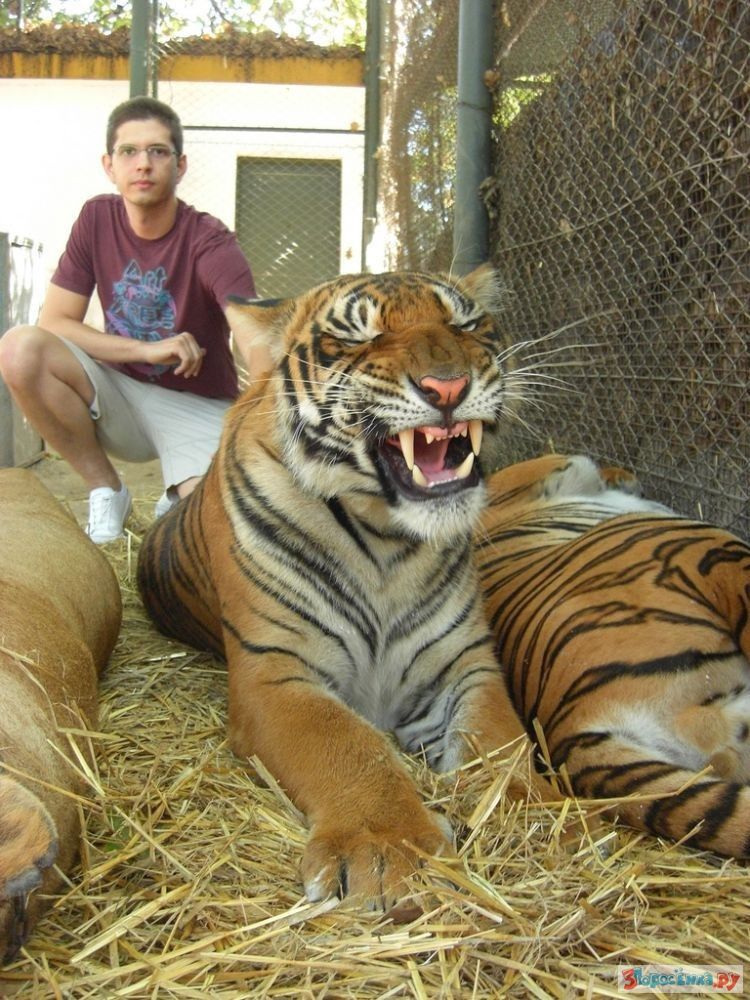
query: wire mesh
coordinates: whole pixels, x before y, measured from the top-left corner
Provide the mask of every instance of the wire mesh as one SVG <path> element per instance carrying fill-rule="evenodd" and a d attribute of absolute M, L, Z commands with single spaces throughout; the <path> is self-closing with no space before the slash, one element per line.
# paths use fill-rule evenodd
<path fill-rule="evenodd" d="M 740 0 L 653 0 L 620 4 L 598 0 L 505 0 L 496 4 L 496 63 L 489 82 L 495 98 L 495 170 L 485 184 L 493 258 L 508 288 L 503 320 L 514 340 L 532 342 L 518 355 L 551 378 L 536 379 L 535 406 L 522 411 L 527 423 L 500 439 L 496 461 L 506 463 L 544 450 L 581 451 L 634 469 L 650 495 L 687 514 L 701 516 L 750 536 L 750 401 L 748 397 L 750 330 L 750 184 L 747 80 L 750 68 L 750 7 Z M 392 6 L 409 14 L 388 52 L 395 66 L 383 133 L 392 146 L 382 156 L 394 174 L 382 202 L 393 234 L 391 263 L 398 266 L 449 266 L 449 211 L 438 210 L 450 191 L 451 157 L 438 153 L 447 133 L 421 131 L 436 90 L 444 103 L 455 97 L 454 79 L 438 52 L 455 51 L 457 36 L 446 3 L 399 0 Z M 430 200 L 421 192 L 422 167 L 415 150 L 443 172 Z M 398 53 L 417 50 L 419 60 L 399 60 Z M 453 30 L 450 42 L 435 37 Z"/>

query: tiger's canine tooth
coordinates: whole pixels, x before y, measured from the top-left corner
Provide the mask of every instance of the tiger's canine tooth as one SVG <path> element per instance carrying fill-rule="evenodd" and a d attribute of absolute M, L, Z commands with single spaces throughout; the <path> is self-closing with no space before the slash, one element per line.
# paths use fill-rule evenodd
<path fill-rule="evenodd" d="M 413 464 L 412 473 L 413 482 L 418 486 L 425 488 L 429 487 L 428 481 L 422 472 L 418 465 Z"/>
<path fill-rule="evenodd" d="M 481 420 L 471 420 L 469 423 L 469 432 L 474 455 L 478 455 L 481 449 L 483 434 L 483 425 Z"/>
<path fill-rule="evenodd" d="M 461 464 L 455 470 L 455 478 L 459 479 L 466 478 L 472 470 L 475 456 L 473 452 L 470 452 Z"/>
<path fill-rule="evenodd" d="M 412 470 L 414 466 L 414 429 L 406 429 L 399 432 L 398 435 L 403 455 L 409 470 Z"/>

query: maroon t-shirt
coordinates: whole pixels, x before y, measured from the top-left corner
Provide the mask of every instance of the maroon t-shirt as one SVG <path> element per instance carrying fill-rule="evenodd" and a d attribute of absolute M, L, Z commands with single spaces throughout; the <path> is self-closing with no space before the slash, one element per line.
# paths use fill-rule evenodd
<path fill-rule="evenodd" d="M 174 374 L 173 367 L 137 363 L 112 365 L 133 378 L 209 397 L 234 399 L 238 393 L 237 375 L 231 352 L 228 326 L 223 310 L 229 295 L 255 297 L 252 274 L 235 236 L 221 221 L 178 200 L 176 222 L 168 234 L 156 240 L 142 239 L 133 233 L 120 195 L 101 195 L 86 202 L 77 218 L 51 283 L 88 298 L 97 289 L 108 333 L 148 341 L 167 338 L 187 330 L 206 351 L 199 375 L 188 380 Z"/>

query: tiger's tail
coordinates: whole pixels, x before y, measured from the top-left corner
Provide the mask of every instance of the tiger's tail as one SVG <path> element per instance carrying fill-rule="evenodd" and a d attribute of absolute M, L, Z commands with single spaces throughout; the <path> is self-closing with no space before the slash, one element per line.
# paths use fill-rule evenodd
<path fill-rule="evenodd" d="M 580 797 L 617 800 L 609 809 L 631 826 L 659 837 L 682 841 L 688 845 L 731 857 L 750 858 L 750 786 L 736 780 L 728 780 L 712 775 L 711 771 L 697 773 L 674 765 L 663 759 L 647 756 L 642 750 L 610 738 L 607 742 L 607 759 L 618 763 L 603 763 L 601 741 L 592 734 L 581 734 L 567 756 L 567 767 L 574 789 Z"/>

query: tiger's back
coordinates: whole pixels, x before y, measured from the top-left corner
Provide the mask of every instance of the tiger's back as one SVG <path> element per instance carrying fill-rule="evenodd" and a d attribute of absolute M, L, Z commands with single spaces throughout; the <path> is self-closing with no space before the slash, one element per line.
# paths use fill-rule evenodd
<path fill-rule="evenodd" d="M 586 798 L 629 798 L 617 804 L 617 812 L 634 827 L 737 857 L 750 854 L 750 623 L 750 549 L 742 540 L 709 525 L 686 519 L 607 482 L 586 458 L 548 456 L 497 472 L 489 481 L 491 499 L 477 535 L 479 569 L 498 653 L 504 665 L 512 699 L 529 729 L 539 719 L 554 767 L 566 769 L 575 791 Z"/>
<path fill-rule="evenodd" d="M 222 509 L 213 502 L 213 491 L 206 488 L 217 475 L 215 461 L 192 495 L 175 506 L 169 517 L 162 517 L 151 526 L 139 554 L 138 579 L 141 592 L 147 595 L 146 607 L 156 624 L 164 634 L 221 658 L 225 657 L 220 608 L 211 573 L 211 547 L 206 538 L 212 532 L 219 538 L 225 529 Z"/>

